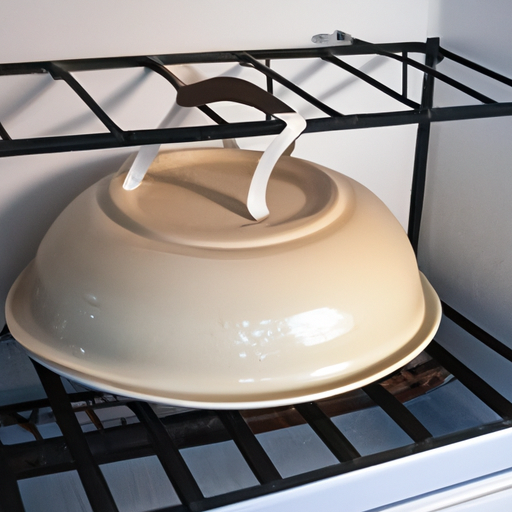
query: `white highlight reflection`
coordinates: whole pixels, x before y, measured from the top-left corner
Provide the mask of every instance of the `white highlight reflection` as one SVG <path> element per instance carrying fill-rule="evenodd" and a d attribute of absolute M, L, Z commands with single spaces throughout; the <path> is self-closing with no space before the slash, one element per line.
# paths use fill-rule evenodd
<path fill-rule="evenodd" d="M 351 331 L 354 326 L 354 320 L 351 314 L 339 311 L 333 308 L 324 307 L 296 314 L 281 320 L 275 320 L 265 319 L 257 323 L 245 321 L 233 325 L 236 333 L 236 343 L 245 347 L 238 355 L 242 358 L 247 357 L 247 348 L 252 346 L 252 350 L 261 360 L 270 354 L 280 352 L 279 339 L 288 338 L 295 343 L 307 346 L 312 346 L 331 341 Z M 224 326 L 229 329 L 229 325 Z"/>
<path fill-rule="evenodd" d="M 335 374 L 338 374 L 348 367 L 350 363 L 348 362 L 343 362 L 337 364 L 328 366 L 317 370 L 311 373 L 311 377 L 323 377 Z"/>
<path fill-rule="evenodd" d="M 314 345 L 326 342 L 338 337 L 352 330 L 354 323 L 352 315 L 340 312 L 335 309 L 324 307 L 295 315 L 284 320 L 289 330 L 289 334 L 293 336 L 300 342 L 306 346 Z"/>

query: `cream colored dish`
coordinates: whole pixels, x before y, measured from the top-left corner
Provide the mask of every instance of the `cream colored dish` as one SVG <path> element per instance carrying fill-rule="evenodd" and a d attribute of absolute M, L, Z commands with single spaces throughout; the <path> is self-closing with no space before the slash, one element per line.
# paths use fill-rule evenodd
<path fill-rule="evenodd" d="M 260 153 L 233 149 L 197 149 L 161 153 L 138 188 L 127 192 L 122 187 L 130 161 L 114 176 L 107 177 L 84 192 L 68 206 L 45 235 L 35 258 L 12 287 L 7 302 L 7 322 L 14 336 L 37 361 L 92 388 L 163 403 L 204 408 L 247 408 L 283 405 L 326 397 L 362 386 L 406 364 L 430 342 L 440 322 L 441 308 L 437 295 L 418 268 L 412 249 L 401 226 L 381 201 L 362 185 L 340 174 L 310 162 L 283 156 L 274 170 L 266 191 L 270 217 L 257 224 L 248 213 L 245 198 Z"/>

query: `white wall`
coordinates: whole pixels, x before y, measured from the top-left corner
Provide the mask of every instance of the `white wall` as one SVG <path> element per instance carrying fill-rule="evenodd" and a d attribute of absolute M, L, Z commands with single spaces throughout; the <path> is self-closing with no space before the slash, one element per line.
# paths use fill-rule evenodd
<path fill-rule="evenodd" d="M 512 204 L 510 194 L 512 187 L 512 146 L 510 142 L 512 118 L 501 118 L 446 123 L 433 126 L 430 149 L 426 203 L 420 243 L 420 264 L 444 300 L 501 340 L 512 346 Z M 505 0 L 480 1 L 472 0 L 435 1 L 431 2 L 430 34 L 441 36 L 442 46 L 512 78 L 512 35 L 509 24 L 512 14 L 512 3 Z M 477 78 L 447 62 L 441 62 L 439 70 L 452 72 L 459 78 L 499 101 L 512 101 L 512 90 Z M 466 96 L 452 92 L 441 84 L 436 90 L 435 101 L 438 106 L 452 102 L 468 101 Z M 465 342 L 441 331 L 446 343 L 463 356 Z"/>
<path fill-rule="evenodd" d="M 345 0 L 260 0 L 256 2 L 244 0 L 166 0 L 122 0 L 75 2 L 64 0 L 2 0 L 0 11 L 4 23 L 0 35 L 0 62 L 14 62 L 36 60 L 186 52 L 199 51 L 308 46 L 312 35 L 339 29 L 372 42 L 387 42 L 391 40 L 425 38 L 427 1 L 389 0 L 385 2 L 374 0 L 349 1 Z"/>

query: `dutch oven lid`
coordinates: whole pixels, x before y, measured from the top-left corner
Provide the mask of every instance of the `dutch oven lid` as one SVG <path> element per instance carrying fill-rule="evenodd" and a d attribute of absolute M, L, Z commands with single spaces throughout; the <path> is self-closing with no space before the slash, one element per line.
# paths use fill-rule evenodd
<path fill-rule="evenodd" d="M 202 149 L 161 153 L 152 164 L 144 180 L 137 189 L 128 192 L 122 188 L 130 162 L 126 163 L 110 184 L 106 202 L 110 202 L 109 213 L 116 221 L 130 230 L 151 238 L 185 246 L 224 249 L 245 249 L 268 246 L 299 239 L 319 231 L 350 214 L 353 196 L 352 188 L 348 181 L 336 182 L 327 174 L 305 161 L 283 157 L 273 173 L 265 194 L 271 215 L 256 223 L 247 209 L 246 200 L 251 181 L 261 153 L 229 149 Z"/>
<path fill-rule="evenodd" d="M 147 172 L 128 161 L 116 176 L 105 178 L 81 194 L 60 215 L 42 241 L 34 261 L 22 273 L 9 293 L 6 314 L 12 334 L 43 364 L 90 387 L 169 404 L 213 408 L 242 408 L 286 405 L 325 397 L 366 385 L 407 363 L 430 342 L 439 324 L 442 310 L 436 293 L 418 269 L 414 254 L 402 228 L 382 202 L 361 184 L 321 166 L 280 154 L 296 135 L 295 113 L 279 112 L 288 125 L 275 151 L 257 152 L 221 149 L 184 150 L 161 154 Z"/>

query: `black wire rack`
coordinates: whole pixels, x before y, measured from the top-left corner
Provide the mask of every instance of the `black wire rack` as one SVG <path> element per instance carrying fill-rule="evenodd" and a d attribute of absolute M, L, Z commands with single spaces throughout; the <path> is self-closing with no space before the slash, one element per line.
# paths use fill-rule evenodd
<path fill-rule="evenodd" d="M 412 395 L 393 392 L 392 382 L 406 370 L 402 370 L 362 389 L 331 399 L 331 410 L 324 401 L 299 404 L 270 411 L 225 411 L 183 410 L 168 415 L 156 414 L 154 406 L 145 402 L 112 397 L 93 391 L 66 392 L 61 378 L 42 366 L 33 363 L 48 398 L 0 406 L 0 418 L 13 418 L 35 438 L 29 442 L 0 445 L 0 512 L 20 512 L 25 510 L 18 483 L 24 479 L 76 469 L 92 511 L 118 511 L 118 506 L 101 469 L 102 464 L 156 455 L 180 502 L 161 511 L 198 511 L 211 509 L 302 485 L 510 427 L 512 418 L 512 403 L 473 371 L 459 361 L 435 340 L 426 350 L 427 368 L 434 369 L 437 380 L 430 388 L 454 378 L 496 414 L 498 419 L 441 435 L 433 434 L 406 406 Z M 408 235 L 417 251 L 425 184 L 431 122 L 507 116 L 512 115 L 512 102 L 498 102 L 437 70 L 435 65 L 443 59 L 448 59 L 490 79 L 512 87 L 512 80 L 442 48 L 438 38 L 422 43 L 397 43 L 376 45 L 356 40 L 350 45 L 287 50 L 243 51 L 94 59 L 0 65 L 0 75 L 44 73 L 67 83 L 107 128 L 108 132 L 48 137 L 13 139 L 0 123 L 0 156 L 7 156 L 109 148 L 276 134 L 283 128 L 282 122 L 274 119 L 259 121 L 228 123 L 208 106 L 200 107 L 217 125 L 126 131 L 117 126 L 73 76 L 75 71 L 144 67 L 164 77 L 176 89 L 184 85 L 166 66 L 186 63 L 237 62 L 263 73 L 270 93 L 276 81 L 322 111 L 325 117 L 308 119 L 305 133 L 412 124 L 418 124 Z M 344 115 L 306 92 L 273 69 L 270 64 L 276 59 L 320 59 L 345 70 L 401 103 L 400 111 Z M 183 456 L 183 448 L 206 445 L 233 440 L 258 484 L 212 496 L 206 496 Z M 284 477 L 258 438 L 258 431 L 288 427 L 307 423 L 337 461 L 325 467 Z M 344 414 L 352 401 L 359 407 L 378 407 L 408 436 L 410 442 L 398 448 L 362 455 L 332 419 L 337 414 Z M 353 55 L 377 55 L 401 62 L 402 90 L 396 91 L 348 64 L 342 57 Z M 512 363 L 512 350 L 446 304 L 442 304 L 444 315 L 494 352 L 496 356 Z M 437 79 L 478 101 L 476 105 L 433 107 L 433 92 Z M 122 403 L 131 410 L 137 422 L 106 428 L 98 418 L 98 410 Z M 38 410 L 51 410 L 62 435 L 45 439 L 38 434 L 36 418 Z M 422 95 L 419 103 L 408 97 L 408 74 L 411 67 L 424 73 Z M 77 418 L 78 411 L 85 411 L 95 428 L 85 432 Z M 271 415 L 271 425 L 255 427 L 259 420 Z"/>

